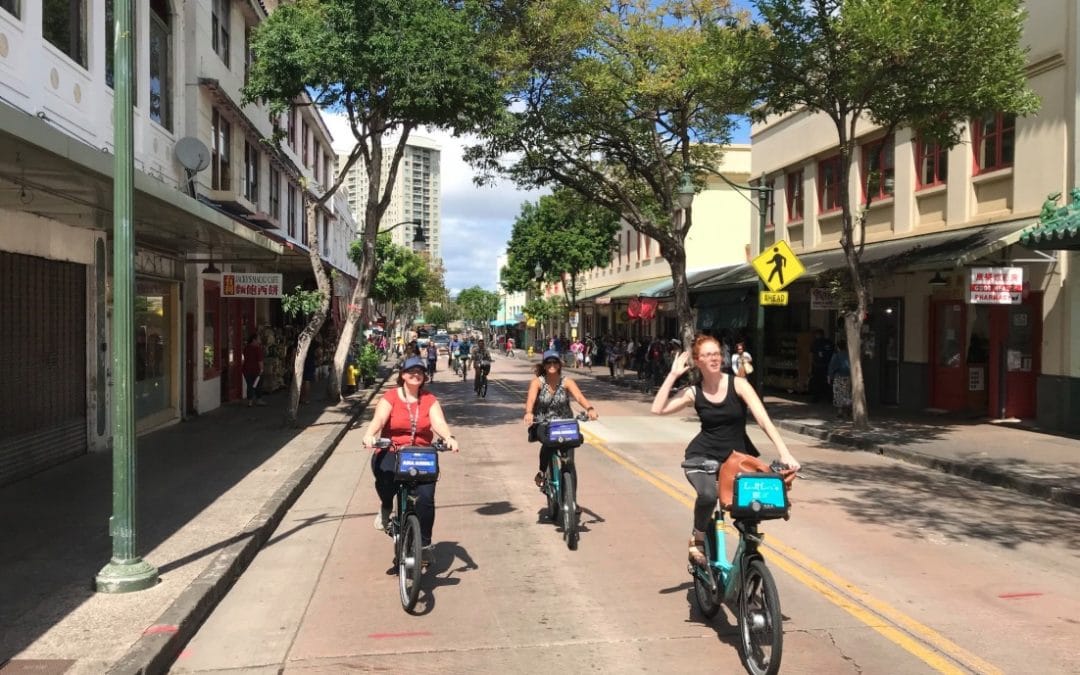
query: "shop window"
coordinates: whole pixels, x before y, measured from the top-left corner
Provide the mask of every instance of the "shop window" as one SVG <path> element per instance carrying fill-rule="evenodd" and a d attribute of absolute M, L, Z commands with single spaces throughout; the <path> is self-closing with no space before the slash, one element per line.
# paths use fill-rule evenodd
<path fill-rule="evenodd" d="M 1012 166 L 1014 157 L 1015 129 L 1015 115 L 999 113 L 991 113 L 973 121 L 974 132 L 973 137 L 975 152 L 975 174 L 983 173 Z"/>
<path fill-rule="evenodd" d="M 864 145 L 862 158 L 864 199 L 879 200 L 893 197 L 895 180 L 894 151 L 893 138 L 891 135 L 883 139 Z"/>
<path fill-rule="evenodd" d="M 134 405 L 136 417 L 141 418 L 169 407 L 171 403 L 172 377 L 172 349 L 171 338 L 174 319 L 172 284 L 142 279 L 137 279 L 134 303 L 135 349 L 134 374 Z"/>
<path fill-rule="evenodd" d="M 804 218 L 803 181 L 803 170 L 800 169 L 786 174 L 786 189 L 785 194 L 787 217 L 787 222 L 801 222 Z"/>
<path fill-rule="evenodd" d="M 171 131 L 172 127 L 172 33 L 171 14 L 166 0 L 150 0 L 150 35 L 149 48 L 150 62 L 149 73 L 150 77 L 149 90 L 149 115 L 152 120 Z"/>
<path fill-rule="evenodd" d="M 115 0 L 106 0 L 105 7 L 106 30 L 105 35 L 105 77 L 107 86 L 111 89 L 115 89 L 115 21 L 114 8 Z M 131 90 L 132 104 L 138 106 L 138 90 L 137 83 L 138 45 L 137 41 L 132 41 L 132 55 L 130 66 L 133 86 Z M 132 3 L 132 23 L 137 26 L 138 7 Z"/>
<path fill-rule="evenodd" d="M 218 281 L 204 281 L 203 354 L 203 379 L 207 380 L 218 377 L 221 371 L 221 354 L 217 347 L 218 339 L 221 334 L 220 287 Z"/>
<path fill-rule="evenodd" d="M 20 10 L 19 0 L 0 0 L 0 9 L 5 10 L 17 19 L 21 17 Z"/>
<path fill-rule="evenodd" d="M 947 168 L 948 150 L 938 143 L 920 137 L 915 140 L 915 153 L 917 173 L 918 188 L 921 189 L 945 184 L 947 180 Z"/>
<path fill-rule="evenodd" d="M 824 213 L 841 209 L 841 191 L 845 187 L 841 176 L 842 164 L 840 154 L 819 162 L 818 168 L 818 185 L 819 211 Z"/>
<path fill-rule="evenodd" d="M 212 0 L 211 5 L 212 22 L 211 20 L 212 47 L 222 60 L 227 68 L 230 64 L 229 54 L 230 48 L 230 11 L 231 0 Z"/>
<path fill-rule="evenodd" d="M 87 68 L 87 13 L 86 0 L 52 0 L 42 4 L 42 36 L 83 68 Z"/>

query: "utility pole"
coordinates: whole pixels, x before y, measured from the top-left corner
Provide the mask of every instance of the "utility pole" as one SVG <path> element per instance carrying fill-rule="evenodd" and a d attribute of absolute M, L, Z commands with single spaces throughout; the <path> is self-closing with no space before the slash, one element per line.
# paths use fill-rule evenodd
<path fill-rule="evenodd" d="M 113 545 L 111 560 L 99 572 L 94 581 L 98 592 L 121 593 L 147 589 L 157 584 L 158 570 L 140 558 L 137 552 L 137 484 L 133 364 L 134 355 L 133 184 L 134 165 L 133 150 L 132 64 L 134 31 L 133 26 L 133 0 L 114 0 L 115 34 L 114 192 L 112 357 L 113 361 L 112 431 L 113 479 L 113 511 L 109 527 Z"/>
<path fill-rule="evenodd" d="M 765 360 L 764 355 L 765 308 L 761 303 L 761 293 L 767 290 L 764 281 L 759 278 L 758 283 L 758 297 L 753 359 L 755 376 L 754 381 L 755 387 L 759 395 L 764 397 L 764 388 Z M 765 176 L 763 174 L 757 186 L 759 225 L 757 255 L 761 254 L 765 249 L 764 241 L 768 217 L 767 213 L 772 190 L 766 186 Z"/>

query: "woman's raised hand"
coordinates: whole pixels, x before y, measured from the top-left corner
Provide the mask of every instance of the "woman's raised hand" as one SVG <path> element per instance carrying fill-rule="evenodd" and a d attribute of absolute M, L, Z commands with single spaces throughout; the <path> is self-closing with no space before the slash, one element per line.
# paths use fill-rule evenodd
<path fill-rule="evenodd" d="M 673 360 L 670 373 L 677 378 L 689 371 L 690 367 L 689 362 L 690 352 L 686 351 L 680 351 Z"/>

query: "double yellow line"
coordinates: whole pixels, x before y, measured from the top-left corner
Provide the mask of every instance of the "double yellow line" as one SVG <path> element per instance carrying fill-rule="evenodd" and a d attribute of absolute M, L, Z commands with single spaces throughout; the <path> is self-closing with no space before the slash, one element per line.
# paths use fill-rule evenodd
<path fill-rule="evenodd" d="M 770 534 L 766 555 L 769 563 L 781 569 L 834 604 L 940 673 L 957 674 L 973 672 L 989 675 L 1001 675 L 1001 670 L 949 640 L 942 635 L 860 588 L 794 549 L 783 544 Z M 693 508 L 695 497 L 684 484 L 676 483 L 666 476 L 644 468 L 609 448 L 604 441 L 588 430 L 583 430 L 586 441 L 610 459 L 688 508 Z"/>

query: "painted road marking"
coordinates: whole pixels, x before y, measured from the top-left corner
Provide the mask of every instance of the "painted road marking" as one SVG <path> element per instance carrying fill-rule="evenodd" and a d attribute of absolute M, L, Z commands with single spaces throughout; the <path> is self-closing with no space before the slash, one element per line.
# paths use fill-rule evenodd
<path fill-rule="evenodd" d="M 939 633 L 853 584 L 831 570 L 778 540 L 770 533 L 766 556 L 768 560 L 805 586 L 811 589 L 940 673 L 959 674 L 974 672 L 990 675 L 1003 675 L 1003 671 L 953 642 Z M 642 467 L 623 455 L 607 447 L 606 442 L 594 433 L 583 427 L 584 439 L 608 458 L 691 510 L 696 496 L 686 484 L 678 484 L 667 476 Z M 507 392 L 521 398 L 521 393 L 500 382 Z"/>

